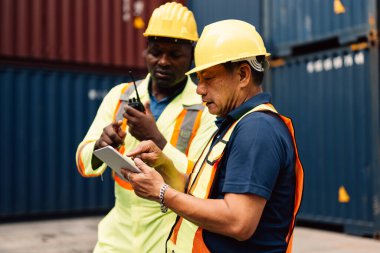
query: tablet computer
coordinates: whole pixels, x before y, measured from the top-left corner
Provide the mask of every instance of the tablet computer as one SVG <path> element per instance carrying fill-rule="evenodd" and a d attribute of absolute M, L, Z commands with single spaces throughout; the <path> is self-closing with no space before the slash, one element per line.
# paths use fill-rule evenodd
<path fill-rule="evenodd" d="M 94 151 L 93 154 L 97 157 L 104 162 L 112 169 L 123 179 L 127 181 L 128 181 L 121 173 L 121 168 L 124 168 L 128 170 L 133 172 L 140 173 L 140 169 L 136 166 L 131 158 L 122 155 L 116 150 L 111 146 L 108 146 L 101 148 Z"/>

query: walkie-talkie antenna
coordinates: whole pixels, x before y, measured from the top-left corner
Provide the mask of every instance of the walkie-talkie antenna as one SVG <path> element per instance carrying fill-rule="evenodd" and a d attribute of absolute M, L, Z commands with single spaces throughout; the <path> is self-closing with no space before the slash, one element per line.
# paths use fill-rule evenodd
<path fill-rule="evenodd" d="M 132 71 L 129 71 L 129 74 L 133 82 L 135 89 L 138 103 L 139 102 L 141 102 L 139 96 L 137 89 L 136 83 L 134 78 L 132 74 Z"/>
<path fill-rule="evenodd" d="M 136 95 L 137 99 L 133 97 L 133 98 L 128 99 L 128 106 L 129 106 L 141 112 L 145 112 L 145 110 L 144 106 L 141 102 L 138 92 L 136 83 L 134 78 L 132 74 L 132 71 L 129 71 L 129 74 L 133 82 L 136 93 Z"/>

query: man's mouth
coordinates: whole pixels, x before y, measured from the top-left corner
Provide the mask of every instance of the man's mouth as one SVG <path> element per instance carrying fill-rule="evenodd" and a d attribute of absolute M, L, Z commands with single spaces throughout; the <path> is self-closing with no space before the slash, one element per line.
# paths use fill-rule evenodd
<path fill-rule="evenodd" d="M 203 103 L 207 106 L 213 103 L 214 102 L 206 101 L 203 100 Z"/>
<path fill-rule="evenodd" d="M 171 77 L 171 73 L 162 71 L 157 71 L 156 70 L 155 75 L 157 78 L 162 78 L 166 79 Z"/>

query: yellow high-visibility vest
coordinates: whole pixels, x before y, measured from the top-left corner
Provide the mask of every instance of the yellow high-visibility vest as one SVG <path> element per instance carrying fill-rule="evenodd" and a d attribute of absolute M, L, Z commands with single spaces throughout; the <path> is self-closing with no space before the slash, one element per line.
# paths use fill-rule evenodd
<path fill-rule="evenodd" d="M 115 206 L 105 218 L 99 223 L 98 242 L 94 252 L 164 252 L 166 238 L 177 216 L 171 211 L 165 214 L 161 213 L 159 204 L 137 197 L 129 184 L 115 175 Z M 209 114 L 207 108 L 203 108 L 201 97 L 196 94 L 196 85 L 189 79 L 183 91 L 169 103 L 156 122 L 158 128 L 168 142 L 162 152 L 172 159 L 176 168 L 183 172 L 192 167 L 212 134 L 216 129 L 214 122 L 216 117 Z M 91 165 L 91 160 L 95 142 L 102 135 L 103 128 L 122 116 L 123 104 L 129 97 L 136 97 L 132 84 L 121 84 L 116 86 L 106 95 L 88 132 L 84 139 L 78 146 L 76 157 L 78 171 L 85 177 L 100 176 L 107 167 L 105 163 L 94 171 Z M 120 153 L 124 154 L 134 149 L 140 142 L 128 133 L 128 125 L 122 124 L 127 134 L 124 145 L 119 149 Z M 149 74 L 137 87 L 142 103 L 149 101 L 148 85 L 150 78 Z M 88 192 L 89 197 L 96 198 L 95 192 Z"/>

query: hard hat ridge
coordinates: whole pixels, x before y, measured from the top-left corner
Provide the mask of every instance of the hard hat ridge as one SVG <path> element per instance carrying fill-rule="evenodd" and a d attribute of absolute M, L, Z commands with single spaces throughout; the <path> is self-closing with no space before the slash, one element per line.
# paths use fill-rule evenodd
<path fill-rule="evenodd" d="M 264 43 L 260 35 L 256 30 L 254 26 L 246 22 L 239 20 L 230 19 L 216 22 L 208 25 L 205 27 L 195 48 L 195 68 L 186 73 L 189 74 L 194 73 L 216 65 L 228 62 L 248 61 L 251 66 L 256 70 L 261 72 L 264 71 L 263 63 L 258 62 L 256 56 L 263 56 L 265 57 L 270 55 L 266 50 Z"/>
<path fill-rule="evenodd" d="M 185 40 L 193 41 L 197 41 L 198 39 L 197 27 L 193 13 L 185 7 L 179 3 L 174 2 L 170 2 L 163 5 L 154 10 L 150 19 L 146 31 L 142 34 L 146 37 L 164 37 Z"/>

